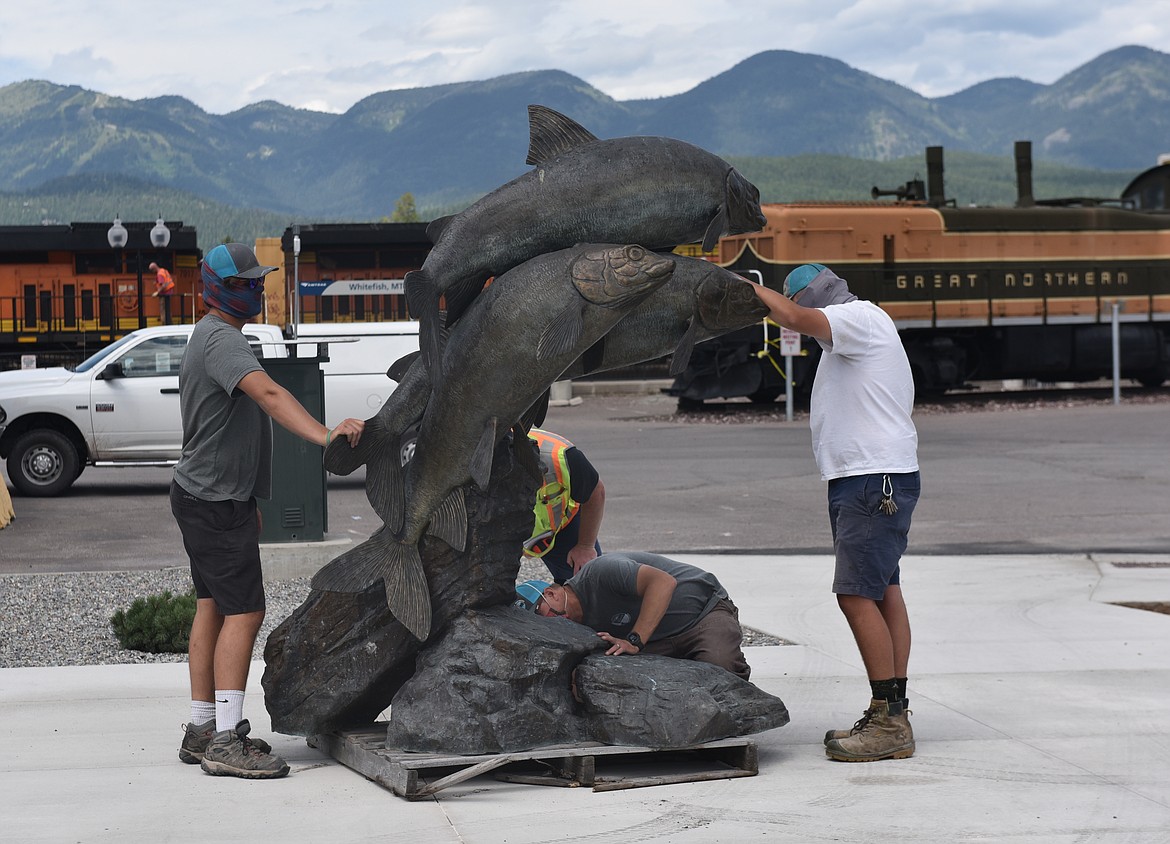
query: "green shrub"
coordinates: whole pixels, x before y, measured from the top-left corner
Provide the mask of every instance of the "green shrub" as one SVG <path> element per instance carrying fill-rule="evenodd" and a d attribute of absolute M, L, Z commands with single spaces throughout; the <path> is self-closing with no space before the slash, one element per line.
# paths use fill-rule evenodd
<path fill-rule="evenodd" d="M 127 610 L 118 610 L 111 618 L 111 625 L 122 648 L 153 653 L 185 653 L 188 649 L 190 628 L 196 612 L 196 597 L 194 591 L 176 597 L 168 590 L 162 593 L 135 600 Z"/>

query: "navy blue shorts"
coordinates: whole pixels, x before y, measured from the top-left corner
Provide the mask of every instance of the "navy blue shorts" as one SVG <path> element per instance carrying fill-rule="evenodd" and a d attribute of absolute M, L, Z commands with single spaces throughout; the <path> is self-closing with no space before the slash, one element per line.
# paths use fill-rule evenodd
<path fill-rule="evenodd" d="M 920 473 L 915 472 L 899 474 L 873 474 L 834 479 L 828 483 L 828 503 L 836 560 L 833 592 L 837 594 L 856 595 L 881 601 L 888 586 L 900 584 L 900 559 L 906 548 L 912 515 L 920 494 Z M 890 478 L 897 512 L 889 516 L 880 509 L 884 477 Z"/>
<path fill-rule="evenodd" d="M 192 578 L 198 598 L 213 598 L 220 615 L 232 615 L 266 610 L 259 545 L 259 528 L 256 501 L 253 497 L 247 501 L 206 501 L 193 496 L 173 481 L 170 492 L 171 509 L 183 536 L 184 547 L 189 557 Z"/>

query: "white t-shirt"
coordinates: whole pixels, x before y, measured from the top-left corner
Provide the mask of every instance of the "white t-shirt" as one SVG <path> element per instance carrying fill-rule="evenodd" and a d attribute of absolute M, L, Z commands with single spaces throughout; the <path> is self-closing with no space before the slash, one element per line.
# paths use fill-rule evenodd
<path fill-rule="evenodd" d="M 917 471 L 917 433 L 911 418 L 915 390 L 908 361 L 895 326 L 889 316 L 870 301 L 856 300 L 823 308 L 832 330 L 832 343 L 818 340 L 823 350 L 812 388 L 810 418 L 814 453 L 823 480 L 875 473 L 905 473 Z"/>

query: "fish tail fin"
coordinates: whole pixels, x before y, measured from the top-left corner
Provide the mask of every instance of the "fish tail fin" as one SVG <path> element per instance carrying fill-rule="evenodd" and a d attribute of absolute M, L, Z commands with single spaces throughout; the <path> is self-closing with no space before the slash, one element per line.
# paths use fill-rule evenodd
<path fill-rule="evenodd" d="M 383 528 L 364 542 L 338 556 L 315 573 L 311 581 L 311 588 L 321 591 L 352 593 L 361 592 L 385 578 L 389 547 L 393 544 Z"/>
<path fill-rule="evenodd" d="M 384 582 L 387 607 L 397 620 L 413 635 L 421 641 L 429 637 L 432 620 L 431 598 L 428 584 L 417 545 L 393 542 L 388 550 L 388 563 Z"/>
<path fill-rule="evenodd" d="M 385 427 L 380 421 L 378 416 L 367 420 L 361 437 L 357 445 L 351 447 L 347 437 L 341 436 L 331 442 L 326 448 L 323 455 L 323 464 L 326 470 L 337 475 L 348 475 L 369 461 L 372 455 L 379 451 L 386 436 Z"/>
<path fill-rule="evenodd" d="M 420 351 L 426 368 L 430 371 L 433 383 L 437 384 L 442 357 L 443 338 L 440 329 L 442 321 L 440 315 L 440 291 L 425 269 L 408 272 L 404 280 L 404 290 L 410 315 L 419 321 L 419 333 Z"/>
<path fill-rule="evenodd" d="M 440 539 L 457 551 L 463 551 L 466 545 L 467 525 L 466 508 L 462 488 L 458 487 L 452 490 L 431 516 L 427 529 L 427 533 Z"/>
<path fill-rule="evenodd" d="M 483 289 L 486 278 L 478 281 L 466 281 L 454 284 L 444 292 L 447 314 L 446 323 L 448 327 L 452 326 L 463 314 Z"/>
<path fill-rule="evenodd" d="M 687 367 L 694 349 L 697 330 L 698 320 L 697 316 L 692 316 L 687 329 L 673 352 L 669 373 L 673 377 L 678 377 Z"/>

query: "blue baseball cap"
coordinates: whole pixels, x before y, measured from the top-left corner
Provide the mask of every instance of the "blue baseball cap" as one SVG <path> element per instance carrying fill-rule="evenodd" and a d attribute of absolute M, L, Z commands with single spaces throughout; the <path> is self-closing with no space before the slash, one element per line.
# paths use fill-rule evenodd
<path fill-rule="evenodd" d="M 245 244 L 232 242 L 214 247 L 204 258 L 204 264 L 220 278 L 225 279 L 234 277 L 249 279 L 260 278 L 279 268 L 260 265 L 254 251 Z"/>
<path fill-rule="evenodd" d="M 828 268 L 818 263 L 809 263 L 797 267 L 789 273 L 785 279 L 782 292 L 787 298 L 791 298 L 806 287 L 821 272 Z"/>
<path fill-rule="evenodd" d="M 549 582 L 538 580 L 528 580 L 516 586 L 516 593 L 517 597 L 513 605 L 518 608 L 528 611 L 534 611 L 538 602 L 542 596 L 545 589 L 550 586 Z"/>

